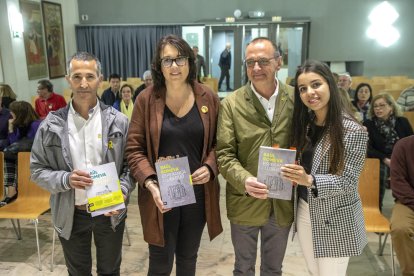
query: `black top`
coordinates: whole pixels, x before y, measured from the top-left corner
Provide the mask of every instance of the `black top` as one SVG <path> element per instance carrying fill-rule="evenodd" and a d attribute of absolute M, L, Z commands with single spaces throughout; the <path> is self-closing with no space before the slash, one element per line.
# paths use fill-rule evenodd
<path fill-rule="evenodd" d="M 166 105 L 165 108 L 160 138 L 159 157 L 175 156 L 183 157 L 187 155 L 191 173 L 200 168 L 202 155 L 204 134 L 204 127 L 196 104 L 194 104 L 190 111 L 184 116 L 180 118 L 175 115 Z"/>
<path fill-rule="evenodd" d="M 110 87 L 103 92 L 103 93 L 101 97 L 101 101 L 105 103 L 106 105 L 113 106 L 116 100 L 120 99 L 120 94 L 118 91 L 115 95 L 112 91 Z"/>
<path fill-rule="evenodd" d="M 379 130 L 376 126 L 374 121 L 368 119 L 363 123 L 367 128 L 368 133 L 369 137 L 368 148 L 368 158 L 377 158 L 381 160 L 385 158 L 390 158 L 393 150 L 386 150 L 386 144 L 387 142 L 385 136 L 382 135 Z M 396 117 L 395 125 L 395 129 L 399 138 L 400 139 L 408 136 L 413 135 L 413 130 L 407 118 L 403 117 Z"/>
<path fill-rule="evenodd" d="M 134 103 L 137 97 L 146 87 L 145 83 L 142 84 L 138 87 L 137 88 L 134 93 L 133 97 L 133 101 Z"/>
<path fill-rule="evenodd" d="M 310 175 L 311 171 L 313 160 L 313 155 L 317 144 L 321 138 L 326 127 L 322 126 L 318 126 L 314 124 L 312 124 L 309 130 L 307 137 L 309 139 L 304 148 L 302 152 L 300 163 L 303 167 L 308 175 L 309 173 Z M 307 198 L 308 192 L 306 187 L 302 185 L 298 185 L 298 196 L 307 202 Z"/>

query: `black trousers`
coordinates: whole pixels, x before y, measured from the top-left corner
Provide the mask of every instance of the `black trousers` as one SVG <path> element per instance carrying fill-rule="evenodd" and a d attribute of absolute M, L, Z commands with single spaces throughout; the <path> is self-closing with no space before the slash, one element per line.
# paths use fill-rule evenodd
<path fill-rule="evenodd" d="M 226 86 L 227 90 L 230 90 L 230 79 L 229 68 L 221 68 L 221 73 L 218 85 L 218 88 L 221 89 L 221 85 L 224 79 L 225 77 L 226 79 Z"/>
<path fill-rule="evenodd" d="M 91 242 L 93 236 L 96 248 L 97 270 L 97 275 L 120 275 L 121 256 L 122 242 L 125 224 L 125 219 L 116 227 L 115 233 L 111 226 L 110 218 L 103 215 L 95 217 L 91 217 L 86 211 L 75 209 L 73 229 L 69 240 L 60 238 L 69 275 L 74 276 L 90 276 L 92 269 Z"/>
<path fill-rule="evenodd" d="M 206 221 L 205 215 L 204 192 L 204 185 L 195 185 L 194 188 L 196 199 L 196 203 L 175 208 L 163 214 L 164 232 L 165 246 L 161 247 L 153 245 L 149 245 L 149 268 L 148 275 L 153 276 L 170 275 L 172 270 L 175 254 L 176 258 L 176 276 L 194 276 L 196 272 L 196 268 L 197 256 L 202 234 Z"/>

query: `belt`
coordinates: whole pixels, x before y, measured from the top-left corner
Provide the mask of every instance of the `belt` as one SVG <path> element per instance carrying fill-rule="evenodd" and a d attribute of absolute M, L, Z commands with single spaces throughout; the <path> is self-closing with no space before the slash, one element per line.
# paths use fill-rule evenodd
<path fill-rule="evenodd" d="M 76 209 L 86 211 L 87 209 L 86 204 L 82 205 L 75 205 L 75 207 Z"/>

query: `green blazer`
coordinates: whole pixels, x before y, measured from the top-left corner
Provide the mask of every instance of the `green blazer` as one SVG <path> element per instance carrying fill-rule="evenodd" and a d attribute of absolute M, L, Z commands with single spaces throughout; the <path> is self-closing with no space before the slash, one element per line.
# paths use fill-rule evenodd
<path fill-rule="evenodd" d="M 289 138 L 293 112 L 293 88 L 278 81 L 279 88 L 274 115 L 272 122 L 268 119 L 266 112 L 250 86 L 250 82 L 222 100 L 218 123 L 216 152 L 220 172 L 226 180 L 226 191 L 227 215 L 231 223 L 252 226 L 259 226 L 267 224 L 272 208 L 279 226 L 289 226 L 293 221 L 293 201 L 270 199 L 263 200 L 245 195 L 245 181 L 249 176 L 257 176 L 259 146 L 272 146 L 277 144 L 282 148 L 289 148 L 291 143 Z"/>

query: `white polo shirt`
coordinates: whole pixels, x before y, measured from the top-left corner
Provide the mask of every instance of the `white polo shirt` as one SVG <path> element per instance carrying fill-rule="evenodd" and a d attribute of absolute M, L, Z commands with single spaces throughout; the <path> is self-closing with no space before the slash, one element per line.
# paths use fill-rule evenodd
<path fill-rule="evenodd" d="M 74 169 L 83 169 L 102 164 L 103 159 L 102 136 L 102 128 L 101 111 L 98 99 L 95 107 L 89 110 L 89 118 L 86 120 L 78 113 L 74 109 L 71 100 L 69 110 L 68 119 L 69 137 L 70 151 Z M 75 205 L 82 205 L 87 203 L 86 191 L 82 189 L 75 189 Z"/>
<path fill-rule="evenodd" d="M 276 97 L 277 99 L 278 91 L 278 83 L 276 79 L 275 78 L 276 87 L 274 92 L 270 98 L 268 100 L 259 94 L 255 89 L 253 83 L 250 84 L 252 90 L 259 100 L 265 110 L 270 121 L 271 122 L 272 122 L 275 109 Z"/>

